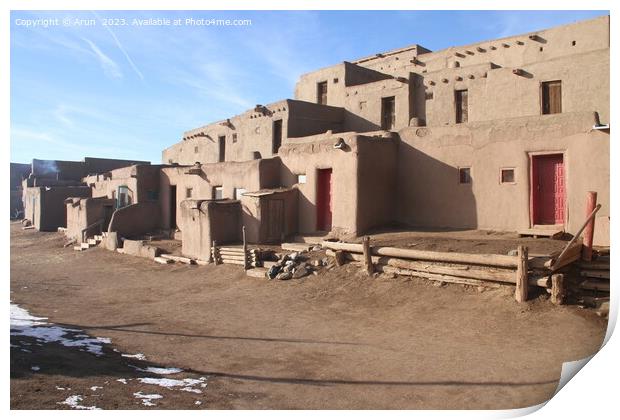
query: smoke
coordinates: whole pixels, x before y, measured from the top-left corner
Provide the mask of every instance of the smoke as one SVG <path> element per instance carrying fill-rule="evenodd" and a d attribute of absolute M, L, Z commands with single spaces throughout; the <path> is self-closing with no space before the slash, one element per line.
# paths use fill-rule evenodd
<path fill-rule="evenodd" d="M 33 159 L 33 166 L 32 170 L 33 174 L 38 175 L 56 175 L 59 171 L 56 161 L 52 160 L 43 160 Z"/>

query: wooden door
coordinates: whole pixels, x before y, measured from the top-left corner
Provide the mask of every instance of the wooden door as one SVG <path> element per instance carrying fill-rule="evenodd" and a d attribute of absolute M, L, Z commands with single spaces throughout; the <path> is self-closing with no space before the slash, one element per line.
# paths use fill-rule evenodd
<path fill-rule="evenodd" d="M 563 156 L 562 154 L 532 156 L 532 178 L 533 224 L 537 225 L 564 224 L 565 204 L 565 181 Z"/>
<path fill-rule="evenodd" d="M 317 231 L 331 231 L 332 223 L 332 207 L 331 188 L 332 168 L 327 169 L 318 169 L 317 180 Z"/>
<path fill-rule="evenodd" d="M 268 207 L 268 225 L 267 240 L 270 242 L 278 242 L 282 240 L 283 236 L 284 214 L 284 201 L 280 199 L 270 199 Z"/>

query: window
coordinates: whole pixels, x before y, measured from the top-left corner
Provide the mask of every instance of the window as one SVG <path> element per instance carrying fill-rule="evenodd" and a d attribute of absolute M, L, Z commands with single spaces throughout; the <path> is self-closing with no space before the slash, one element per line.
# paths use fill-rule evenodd
<path fill-rule="evenodd" d="M 550 81 L 546 82 L 543 82 L 541 86 L 542 110 L 542 114 L 552 114 L 561 113 L 562 111 L 561 99 L 562 95 L 561 88 L 561 81 Z"/>
<path fill-rule="evenodd" d="M 297 177 L 297 183 L 300 184 L 306 184 L 307 181 L 306 174 L 298 174 Z"/>
<path fill-rule="evenodd" d="M 457 124 L 462 123 L 466 123 L 468 120 L 468 90 L 455 90 L 455 101 L 456 117 L 455 119 Z"/>
<path fill-rule="evenodd" d="M 242 188 L 235 188 L 234 193 L 234 199 L 239 200 L 241 197 L 246 191 L 246 189 Z"/>
<path fill-rule="evenodd" d="M 219 136 L 218 139 L 219 151 L 218 162 L 224 162 L 225 160 L 226 139 L 226 137 L 224 136 Z"/>
<path fill-rule="evenodd" d="M 199 152 L 199 148 L 200 147 L 196 146 L 194 148 L 194 153 L 198 153 Z"/>
<path fill-rule="evenodd" d="M 317 84 L 317 103 L 323 105 L 327 105 L 327 81 L 325 81 Z"/>
<path fill-rule="evenodd" d="M 459 184 L 470 184 L 472 183 L 471 172 L 471 168 L 467 167 L 462 167 L 458 169 L 459 173 Z"/>
<path fill-rule="evenodd" d="M 515 169 L 513 168 L 501 168 L 500 171 L 500 183 L 505 184 L 514 184 L 515 182 Z"/>
<path fill-rule="evenodd" d="M 381 99 L 381 114 L 382 115 L 381 122 L 381 128 L 384 130 L 390 130 L 394 128 L 395 124 L 395 97 L 389 97 Z"/>
<path fill-rule="evenodd" d="M 212 195 L 213 199 L 220 200 L 218 199 L 223 199 L 223 187 L 221 186 L 216 186 L 214 187 L 213 188 Z"/>
<path fill-rule="evenodd" d="M 120 186 L 118 187 L 117 202 L 117 208 L 122 208 L 132 204 L 132 201 L 131 192 L 127 186 Z"/>
<path fill-rule="evenodd" d="M 277 154 L 281 146 L 282 140 L 282 120 L 275 120 L 274 122 L 273 120 L 272 135 L 272 154 Z"/>
<path fill-rule="evenodd" d="M 185 197 L 187 198 L 191 198 L 193 193 L 193 188 L 188 188 L 190 187 L 186 188 L 186 192 Z"/>
<path fill-rule="evenodd" d="M 232 137 L 232 141 L 233 143 L 237 143 L 237 133 L 233 133 Z"/>

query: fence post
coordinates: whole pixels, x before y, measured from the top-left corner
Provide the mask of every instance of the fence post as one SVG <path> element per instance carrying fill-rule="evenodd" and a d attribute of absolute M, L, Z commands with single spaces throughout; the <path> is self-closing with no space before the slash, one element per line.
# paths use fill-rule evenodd
<path fill-rule="evenodd" d="M 372 275 L 374 272 L 374 267 L 372 263 L 372 259 L 370 247 L 370 238 L 369 236 L 365 236 L 363 240 L 363 248 L 364 266 L 368 275 Z"/>
<path fill-rule="evenodd" d="M 243 249 L 243 256 L 244 270 L 246 270 L 247 272 L 248 266 L 247 248 L 246 235 L 246 227 L 242 225 L 242 229 Z"/>
<path fill-rule="evenodd" d="M 558 305 L 563 305 L 565 297 L 564 274 L 553 274 L 551 277 L 552 286 L 551 297 L 551 303 Z"/>
<path fill-rule="evenodd" d="M 517 302 L 525 302 L 528 298 L 528 248 L 522 245 L 518 245 L 517 252 L 518 260 L 516 274 L 516 281 L 515 298 Z"/>
<path fill-rule="evenodd" d="M 586 261 L 591 261 L 592 257 L 592 252 L 593 238 L 595 222 L 595 217 L 592 217 L 587 224 L 584 233 L 584 237 L 582 251 L 582 259 Z M 597 192 L 589 191 L 588 193 L 586 205 L 586 216 L 589 216 L 594 210 L 596 206 L 597 198 Z"/>

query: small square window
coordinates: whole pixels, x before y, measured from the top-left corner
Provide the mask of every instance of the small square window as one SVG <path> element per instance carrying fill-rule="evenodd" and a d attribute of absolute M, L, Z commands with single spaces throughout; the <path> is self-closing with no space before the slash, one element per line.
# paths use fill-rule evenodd
<path fill-rule="evenodd" d="M 199 152 L 199 148 L 200 147 L 196 146 L 194 148 L 194 153 L 198 153 Z"/>
<path fill-rule="evenodd" d="M 472 183 L 471 172 L 471 168 L 467 167 L 463 167 L 458 169 L 459 173 L 459 183 L 462 184 L 470 184 Z"/>
<path fill-rule="evenodd" d="M 515 172 L 514 168 L 502 168 L 500 171 L 500 182 L 503 184 L 514 184 L 515 182 Z"/>
<path fill-rule="evenodd" d="M 298 174 L 297 177 L 297 183 L 300 184 L 306 184 L 307 181 L 306 174 Z"/>
<path fill-rule="evenodd" d="M 192 197 L 193 189 L 194 188 L 186 188 L 186 198 L 190 198 Z"/>
<path fill-rule="evenodd" d="M 237 142 L 237 134 L 235 133 L 233 133 L 232 138 L 232 142 L 235 143 Z"/>
<path fill-rule="evenodd" d="M 217 187 L 213 187 L 213 199 L 220 200 L 218 199 L 223 199 L 223 187 L 219 186 L 215 186 Z"/>
<path fill-rule="evenodd" d="M 339 82 L 339 79 L 337 78 L 333 78 L 333 83 L 335 84 Z"/>

